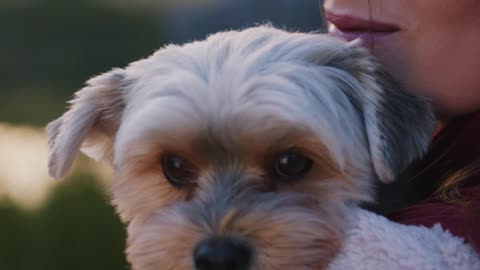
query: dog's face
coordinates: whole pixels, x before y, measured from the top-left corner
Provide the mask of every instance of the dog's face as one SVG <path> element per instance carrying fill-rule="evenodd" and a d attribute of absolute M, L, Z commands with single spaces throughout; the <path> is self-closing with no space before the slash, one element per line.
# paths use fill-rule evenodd
<path fill-rule="evenodd" d="M 49 165 L 52 176 L 59 178 L 66 174 L 80 148 L 93 157 L 109 161 L 116 171 L 112 189 L 114 202 L 123 220 L 129 224 L 128 258 L 135 270 L 282 269 L 323 269 L 340 248 L 348 221 L 348 207 L 357 202 L 371 199 L 372 185 L 375 179 L 389 181 L 411 161 L 424 153 L 433 125 L 433 118 L 424 101 L 404 94 L 379 70 L 375 61 L 361 48 L 324 35 L 289 33 L 267 27 L 259 27 L 237 32 L 221 33 L 210 37 L 205 41 L 161 49 L 151 57 L 134 63 L 124 69 L 117 69 L 90 80 L 87 87 L 78 92 L 70 110 L 48 126 L 52 154 Z"/>

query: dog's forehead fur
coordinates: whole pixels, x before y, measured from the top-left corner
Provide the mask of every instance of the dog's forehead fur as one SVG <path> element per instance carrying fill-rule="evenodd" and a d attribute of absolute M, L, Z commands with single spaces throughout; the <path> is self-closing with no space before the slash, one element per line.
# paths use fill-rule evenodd
<path fill-rule="evenodd" d="M 350 76 L 345 72 L 331 67 L 318 65 L 319 58 L 327 61 L 346 44 L 326 36 L 288 33 L 270 28 L 231 33 L 223 33 L 211 36 L 206 41 L 193 43 L 182 46 L 169 46 L 159 51 L 149 58 L 134 63 L 127 68 L 127 74 L 135 79 L 127 96 L 127 105 L 116 141 L 115 156 L 117 161 L 121 161 L 122 155 L 132 142 L 145 140 L 146 134 L 156 134 L 159 140 L 163 137 L 169 140 L 188 135 L 217 136 L 216 141 L 232 146 L 235 138 L 245 141 L 240 134 L 261 141 L 272 137 L 274 133 L 287 133 L 292 129 L 308 131 L 326 144 L 338 164 L 343 164 L 346 143 L 355 148 L 360 157 L 367 157 L 366 140 L 361 115 L 341 88 L 351 86 L 339 83 L 338 77 L 347 80 Z M 356 85 L 355 80 L 351 79 L 351 84 Z"/>

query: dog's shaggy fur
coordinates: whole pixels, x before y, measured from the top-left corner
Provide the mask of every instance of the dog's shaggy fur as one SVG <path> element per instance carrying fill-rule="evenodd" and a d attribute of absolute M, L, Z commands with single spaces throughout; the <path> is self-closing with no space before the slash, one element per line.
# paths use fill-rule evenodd
<path fill-rule="evenodd" d="M 371 200 L 374 180 L 390 181 L 413 160 L 425 151 L 433 126 L 433 117 L 424 100 L 402 93 L 368 53 L 355 43 L 348 43 L 320 34 L 290 33 L 265 26 L 243 30 L 219 33 L 205 40 L 180 46 L 172 45 L 159 50 L 150 57 L 133 63 L 124 69 L 116 69 L 87 81 L 88 85 L 77 93 L 69 111 L 47 127 L 51 149 L 50 174 L 59 179 L 67 173 L 80 148 L 90 156 L 110 162 L 116 171 L 112 189 L 114 203 L 121 217 L 128 225 L 128 259 L 134 270 L 195 270 L 194 250 L 198 243 L 211 238 L 233 239 L 252 250 L 252 258 L 247 269 L 260 270 L 323 269 L 340 249 L 348 222 L 348 209 L 357 202 Z M 313 161 L 313 167 L 300 179 L 288 182 L 280 181 L 270 174 L 272 161 L 276 155 L 293 148 Z M 193 165 L 196 175 L 194 181 L 183 187 L 177 187 L 166 181 L 162 168 L 162 156 L 172 153 L 183 158 Z"/>

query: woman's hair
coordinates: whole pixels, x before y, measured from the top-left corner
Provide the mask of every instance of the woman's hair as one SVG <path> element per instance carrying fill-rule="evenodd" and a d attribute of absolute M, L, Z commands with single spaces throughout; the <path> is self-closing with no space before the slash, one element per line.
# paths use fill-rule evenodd
<path fill-rule="evenodd" d="M 374 19 L 373 21 L 373 17 L 372 12 L 371 0 L 367 0 L 368 2 L 369 20 L 369 26 L 368 31 L 371 32 L 372 27 Z M 368 35 L 370 39 L 369 42 L 370 49 L 369 47 L 370 52 L 374 52 L 373 51 L 375 47 L 375 43 L 373 37 L 373 35 Z"/>
<path fill-rule="evenodd" d="M 435 191 L 433 195 L 440 200 L 452 205 L 462 207 L 461 215 L 462 217 L 468 225 L 463 227 L 465 234 L 465 240 L 473 244 L 476 250 L 480 252 L 480 245 L 477 244 L 473 238 L 473 230 L 478 229 L 474 226 L 477 219 L 480 208 L 480 203 L 476 201 L 473 194 L 466 194 L 460 190 L 465 182 L 474 177 L 480 177 L 480 162 L 475 162 L 447 176 L 440 184 Z"/>
<path fill-rule="evenodd" d="M 467 195 L 463 194 L 460 189 L 463 185 L 467 179 L 474 177 L 480 177 L 480 162 L 474 162 L 464 167 L 449 174 L 443 179 L 440 182 L 436 187 L 434 191 L 433 196 L 440 200 L 454 205 L 468 207 L 473 207 L 475 208 L 479 206 L 471 205 L 474 203 L 473 199 Z"/>

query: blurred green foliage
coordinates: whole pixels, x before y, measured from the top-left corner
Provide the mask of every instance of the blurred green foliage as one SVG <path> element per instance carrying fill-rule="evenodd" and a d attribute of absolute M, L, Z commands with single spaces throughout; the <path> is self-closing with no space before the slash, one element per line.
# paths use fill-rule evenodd
<path fill-rule="evenodd" d="M 149 55 L 162 45 L 163 35 L 155 10 L 132 6 L 114 6 L 102 0 L 67 1 L 63 0 L 32 0 L 0 5 L 0 122 L 36 126 L 42 126 L 61 115 L 66 109 L 66 101 L 70 99 L 75 91 L 81 88 L 87 79 L 115 67 L 122 67 L 135 60 Z M 46 204 L 35 211 L 27 211 L 8 201 L 0 201 L 0 270 L 6 270 L 114 270 L 129 269 L 124 255 L 125 243 L 124 227 L 120 222 L 103 189 L 91 175 L 76 175 L 58 185 Z"/>
<path fill-rule="evenodd" d="M 124 254 L 125 232 L 123 227 L 99 184 L 89 175 L 77 175 L 62 183 L 56 188 L 46 204 L 40 209 L 33 212 L 23 210 L 8 202 L 0 203 L 0 269 L 11 270 L 66 270 L 101 270 L 114 269 L 119 270 L 128 269 Z"/>
<path fill-rule="evenodd" d="M 130 62 L 149 55 L 162 44 L 162 32 L 154 10 L 143 8 L 123 8 L 92 1 L 35 0 L 23 5 L 16 5 L 9 8 L 5 7 L 0 9 L 0 83 L 1 91 L 0 122 L 5 121 L 24 124 L 42 125 L 60 115 L 65 109 L 65 101 L 71 98 L 72 94 L 81 87 L 88 78 L 116 67 L 123 67 Z"/>

